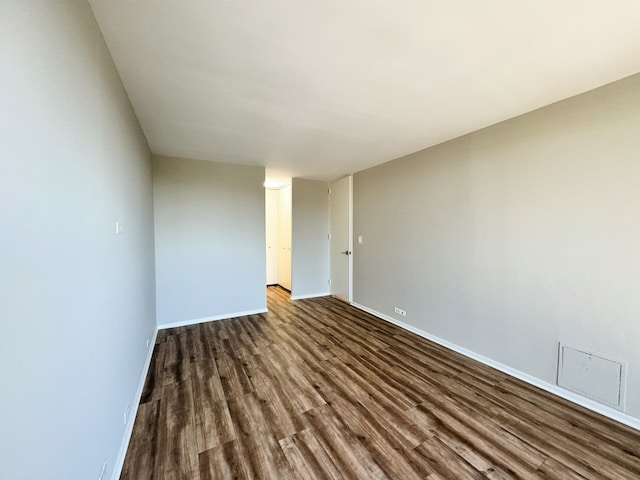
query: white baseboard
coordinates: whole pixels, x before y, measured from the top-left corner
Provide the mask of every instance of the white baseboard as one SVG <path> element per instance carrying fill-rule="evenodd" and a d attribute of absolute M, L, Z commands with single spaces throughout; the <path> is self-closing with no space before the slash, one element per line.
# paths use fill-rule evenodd
<path fill-rule="evenodd" d="M 203 323 L 211 321 L 221 320 L 226 319 L 233 318 L 250 315 L 258 314 L 267 313 L 267 308 L 253 310 L 223 314 L 215 316 L 196 319 L 182 321 L 165 324 L 158 325 L 158 329 L 160 330 Z"/>
<path fill-rule="evenodd" d="M 300 295 L 293 295 L 291 296 L 291 300 L 297 300 L 313 298 L 321 297 L 330 295 L 330 292 L 321 292 L 323 293 L 319 293 Z"/>
<path fill-rule="evenodd" d="M 640 419 L 626 414 L 574 393 L 503 364 L 430 334 L 410 325 L 360 304 L 352 302 L 351 305 L 370 314 L 440 345 L 509 375 L 576 404 L 635 429 L 640 430 Z"/>
<path fill-rule="evenodd" d="M 118 456 L 115 461 L 111 479 L 118 480 L 121 474 L 134 426 L 135 420 L 146 380 L 150 366 L 158 331 L 156 328 L 150 341 L 147 355 L 136 392 L 131 404 L 132 405 Z"/>

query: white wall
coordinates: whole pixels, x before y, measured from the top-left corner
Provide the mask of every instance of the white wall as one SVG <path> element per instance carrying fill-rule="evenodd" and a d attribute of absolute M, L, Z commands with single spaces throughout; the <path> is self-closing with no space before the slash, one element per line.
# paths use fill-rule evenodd
<path fill-rule="evenodd" d="M 293 287 L 292 296 L 294 298 L 325 295 L 329 295 L 329 244 L 328 240 L 329 224 L 329 209 L 328 182 L 293 178 L 292 187 L 292 283 Z"/>
<path fill-rule="evenodd" d="M 291 184 L 278 189 L 278 284 L 291 291 L 292 287 L 292 193 Z"/>
<path fill-rule="evenodd" d="M 31 1 L 5 0 L 0 6 L 0 139 L 2 154 L 0 177 L 0 299 L 2 322 L 0 418 L 0 479 L 96 479 L 105 460 L 109 461 L 104 479 L 111 477 L 125 431 L 123 415 L 126 404 L 133 403 L 147 354 L 146 341 L 155 331 L 151 155 L 86 0 Z M 125 232 L 116 236 L 115 221 L 121 221 Z"/>
<path fill-rule="evenodd" d="M 277 189 L 265 189 L 265 212 L 266 234 L 266 285 L 276 285 L 278 282 L 278 263 L 279 259 L 278 244 L 278 226 L 279 220 L 278 210 L 279 194 Z"/>
<path fill-rule="evenodd" d="M 159 327 L 202 319 L 220 318 L 245 312 L 264 311 L 266 307 L 265 276 L 265 213 L 264 168 L 226 164 L 208 161 L 155 157 L 153 178 L 155 227 L 157 319 Z"/>
<path fill-rule="evenodd" d="M 640 419 L 640 256 L 637 252 L 640 239 L 640 76 L 635 76 L 440 145 L 356 174 L 354 182 L 355 235 L 363 235 L 363 245 L 355 245 L 354 301 L 374 310 L 551 384 L 555 383 L 558 341 L 629 362 L 627 413 Z M 395 315 L 394 305 L 407 310 L 407 318 Z"/>

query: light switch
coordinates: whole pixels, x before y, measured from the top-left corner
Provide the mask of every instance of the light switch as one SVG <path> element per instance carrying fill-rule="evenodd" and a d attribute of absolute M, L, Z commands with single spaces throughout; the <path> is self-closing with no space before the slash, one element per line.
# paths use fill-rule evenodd
<path fill-rule="evenodd" d="M 119 235 L 124 233 L 124 229 L 121 221 L 116 221 L 116 233 Z"/>
<path fill-rule="evenodd" d="M 357 240 L 358 244 L 362 244 L 363 243 L 363 239 L 361 235 L 360 234 L 357 238 Z"/>

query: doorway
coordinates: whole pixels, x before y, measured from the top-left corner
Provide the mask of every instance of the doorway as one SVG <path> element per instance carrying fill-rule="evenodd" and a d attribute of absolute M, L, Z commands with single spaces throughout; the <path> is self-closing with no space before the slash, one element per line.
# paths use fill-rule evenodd
<path fill-rule="evenodd" d="M 265 218 L 266 240 L 266 285 L 279 285 L 291 292 L 292 286 L 291 249 L 292 235 L 292 188 L 290 184 L 280 184 L 277 188 L 267 186 L 265 190 Z"/>

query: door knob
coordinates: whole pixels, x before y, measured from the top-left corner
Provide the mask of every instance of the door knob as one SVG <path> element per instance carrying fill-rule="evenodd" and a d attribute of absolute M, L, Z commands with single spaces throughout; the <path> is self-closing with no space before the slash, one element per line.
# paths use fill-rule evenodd
<path fill-rule="evenodd" d="M 343 254 L 347 255 L 351 255 L 352 252 L 347 250 L 347 251 L 340 252 Z"/>

